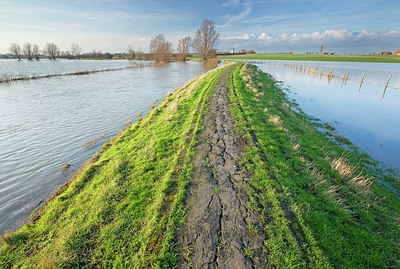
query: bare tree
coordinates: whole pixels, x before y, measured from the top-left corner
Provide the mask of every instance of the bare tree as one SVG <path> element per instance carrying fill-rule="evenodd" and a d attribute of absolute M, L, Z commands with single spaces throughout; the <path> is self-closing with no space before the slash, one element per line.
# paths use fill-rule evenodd
<path fill-rule="evenodd" d="M 19 45 L 15 43 L 12 43 L 10 46 L 9 51 L 16 57 L 14 58 L 18 58 L 18 60 L 21 60 L 21 49 Z"/>
<path fill-rule="evenodd" d="M 144 53 L 141 48 L 140 46 L 136 53 L 136 58 L 139 59 L 143 60 L 144 58 Z"/>
<path fill-rule="evenodd" d="M 71 54 L 79 59 L 80 57 L 80 56 L 82 49 L 78 44 L 72 44 L 71 47 Z"/>
<path fill-rule="evenodd" d="M 128 44 L 127 54 L 127 58 L 130 59 L 134 59 L 136 56 L 136 54 L 133 48 L 133 46 L 129 45 Z"/>
<path fill-rule="evenodd" d="M 163 34 L 159 34 L 151 40 L 150 45 L 150 51 L 152 55 L 153 60 L 154 60 L 159 63 L 164 62 L 171 56 L 172 52 L 172 45 L 170 42 L 166 41 Z"/>
<path fill-rule="evenodd" d="M 180 40 L 178 41 L 177 52 L 178 53 L 177 57 L 179 61 L 185 61 L 187 56 L 189 52 L 189 49 L 191 40 L 190 36 L 185 36 L 187 37 L 184 37 Z"/>
<path fill-rule="evenodd" d="M 51 59 L 53 59 L 55 60 L 57 56 L 58 54 L 59 56 L 59 48 L 53 43 L 47 43 L 46 45 L 45 52 L 51 61 Z"/>
<path fill-rule="evenodd" d="M 37 59 L 35 60 L 39 60 L 40 54 L 39 46 L 36 44 L 35 43 L 32 47 L 32 53 L 33 57 L 34 57 Z"/>
<path fill-rule="evenodd" d="M 206 60 L 211 57 L 210 56 L 210 52 L 214 50 L 218 39 L 220 35 L 216 32 L 214 22 L 210 20 L 205 19 L 204 21 L 203 19 L 202 25 L 197 30 L 195 38 L 194 38 L 192 46 L 198 53 L 202 59 Z"/>
<path fill-rule="evenodd" d="M 30 43 L 25 43 L 23 47 L 23 53 L 27 59 L 31 61 L 32 59 L 32 44 Z"/>

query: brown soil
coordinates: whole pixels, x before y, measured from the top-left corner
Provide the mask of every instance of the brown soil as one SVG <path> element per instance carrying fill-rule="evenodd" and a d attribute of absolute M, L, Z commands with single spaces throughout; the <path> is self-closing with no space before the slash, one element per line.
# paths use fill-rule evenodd
<path fill-rule="evenodd" d="M 213 90 L 215 94 L 210 99 L 203 121 L 204 129 L 199 133 L 198 144 L 195 148 L 197 153 L 192 161 L 194 168 L 191 177 L 191 184 L 188 190 L 187 204 L 188 210 L 185 224 L 178 233 L 178 243 L 180 255 L 177 268 L 265 268 L 266 258 L 263 252 L 263 241 L 261 236 L 251 234 L 249 230 L 249 224 L 256 226 L 258 215 L 247 208 L 248 198 L 245 189 L 245 183 L 250 177 L 239 164 L 244 153 L 243 140 L 234 130 L 234 121 L 229 106 L 230 101 L 228 96 L 229 90 L 226 85 L 231 69 L 228 69 L 222 76 Z"/>

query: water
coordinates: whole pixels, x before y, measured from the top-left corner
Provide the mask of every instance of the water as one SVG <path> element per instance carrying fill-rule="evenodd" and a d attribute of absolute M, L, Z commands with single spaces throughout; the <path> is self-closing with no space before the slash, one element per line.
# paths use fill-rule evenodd
<path fill-rule="evenodd" d="M 149 67 L 91 74 L 82 76 L 68 76 L 18 82 L 9 84 L 0 84 L 0 234 L 7 230 L 16 228 L 27 219 L 34 208 L 48 197 L 79 167 L 98 150 L 104 142 L 124 128 L 129 120 L 135 121 L 134 116 L 139 112 L 147 112 L 154 100 L 163 98 L 177 86 L 181 86 L 188 80 L 205 71 L 202 63 L 189 62 L 184 64 L 174 63 L 159 67 Z M 54 72 L 71 72 L 93 68 L 97 69 L 123 67 L 130 63 L 124 61 L 43 61 L 39 62 L 24 62 L 31 65 L 38 70 L 26 70 L 22 74 Z M 15 62 L 0 62 L 0 70 L 11 70 L 21 63 Z M 85 149 L 85 144 L 94 138 L 99 138 L 99 143 Z M 72 165 L 67 172 L 60 171 L 66 162 Z M 23 72 L 20 70 L 11 72 Z"/>
<path fill-rule="evenodd" d="M 0 60 L 0 78 L 4 76 L 13 77 L 30 77 L 42 75 L 70 73 L 80 71 L 110 69 L 120 68 L 124 67 L 129 66 L 132 61 L 122 60 L 109 61 L 89 60 L 65 60 L 61 59 L 56 61 L 51 61 L 46 59 L 42 59 L 38 61 L 34 60 L 34 61 L 21 60 L 23 61 L 13 60 Z"/>
<path fill-rule="evenodd" d="M 280 61 L 263 61 L 256 64 L 259 68 L 272 75 L 278 80 L 282 81 L 290 98 L 295 100 L 304 112 L 332 125 L 337 129 L 338 134 L 349 138 L 352 142 L 375 158 L 382 161 L 386 166 L 400 170 L 400 104 L 400 64 L 382 63 L 358 63 L 336 62 L 309 62 L 289 61 L 285 64 L 304 65 L 313 69 L 323 70 L 327 74 L 333 67 L 333 73 L 342 77 L 347 69 L 349 73 L 349 80 L 342 85 L 343 79 L 332 78 L 329 82 L 328 77 L 318 75 L 308 72 L 301 71 L 285 66 L 275 65 Z M 392 75 L 385 96 L 381 98 L 390 73 Z M 359 87 L 364 71 L 365 77 L 360 92 Z"/>

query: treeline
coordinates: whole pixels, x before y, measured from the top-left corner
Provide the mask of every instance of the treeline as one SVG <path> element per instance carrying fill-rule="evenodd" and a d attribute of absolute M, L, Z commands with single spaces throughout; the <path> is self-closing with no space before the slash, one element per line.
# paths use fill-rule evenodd
<path fill-rule="evenodd" d="M 47 57 L 51 60 L 55 60 L 57 58 L 80 58 L 82 49 L 78 44 L 71 44 L 71 50 L 61 51 L 57 45 L 53 43 L 47 43 L 42 50 L 37 44 L 25 43 L 22 47 L 16 43 L 11 43 L 9 50 L 10 52 L 16 59 L 21 60 L 23 57 L 31 61 L 34 59 L 38 60 L 42 57 Z"/>
<path fill-rule="evenodd" d="M 191 47 L 197 52 L 201 59 L 206 60 L 217 57 L 215 48 L 219 35 L 215 29 L 214 21 L 208 20 L 203 20 L 202 25 L 197 29 L 193 42 L 190 36 L 186 36 L 178 41 L 175 53 L 171 42 L 167 41 L 162 33 L 151 39 L 150 44 L 150 53 L 144 53 L 140 48 L 136 52 L 130 44 L 126 53 L 104 53 L 97 51 L 82 53 L 82 48 L 77 44 L 72 44 L 70 50 L 63 51 L 55 43 L 47 43 L 42 50 L 37 44 L 25 43 L 22 47 L 16 43 L 11 43 L 9 50 L 13 57 L 19 60 L 26 59 L 30 61 L 35 59 L 38 60 L 42 57 L 46 57 L 53 61 L 57 58 L 77 59 L 84 58 L 105 59 L 120 58 L 144 60 L 153 60 L 159 63 L 174 60 L 185 61 L 189 55 L 189 51 Z"/>

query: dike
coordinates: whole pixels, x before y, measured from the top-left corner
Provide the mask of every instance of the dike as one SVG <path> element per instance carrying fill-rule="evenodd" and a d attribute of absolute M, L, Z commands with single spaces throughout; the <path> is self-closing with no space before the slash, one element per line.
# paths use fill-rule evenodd
<path fill-rule="evenodd" d="M 273 78 L 249 64 L 229 62 L 190 81 L 170 94 L 148 114 L 107 143 L 81 170 L 32 216 L 31 221 L 16 232 L 1 237 L 0 268 L 368 268 L 400 266 L 400 201 L 395 192 L 377 182 L 384 180 L 398 191 L 399 179 L 376 168 L 373 160 L 353 146 L 344 145 L 332 139 L 332 130 L 324 129 L 324 125 L 306 115 L 287 99 Z"/>

